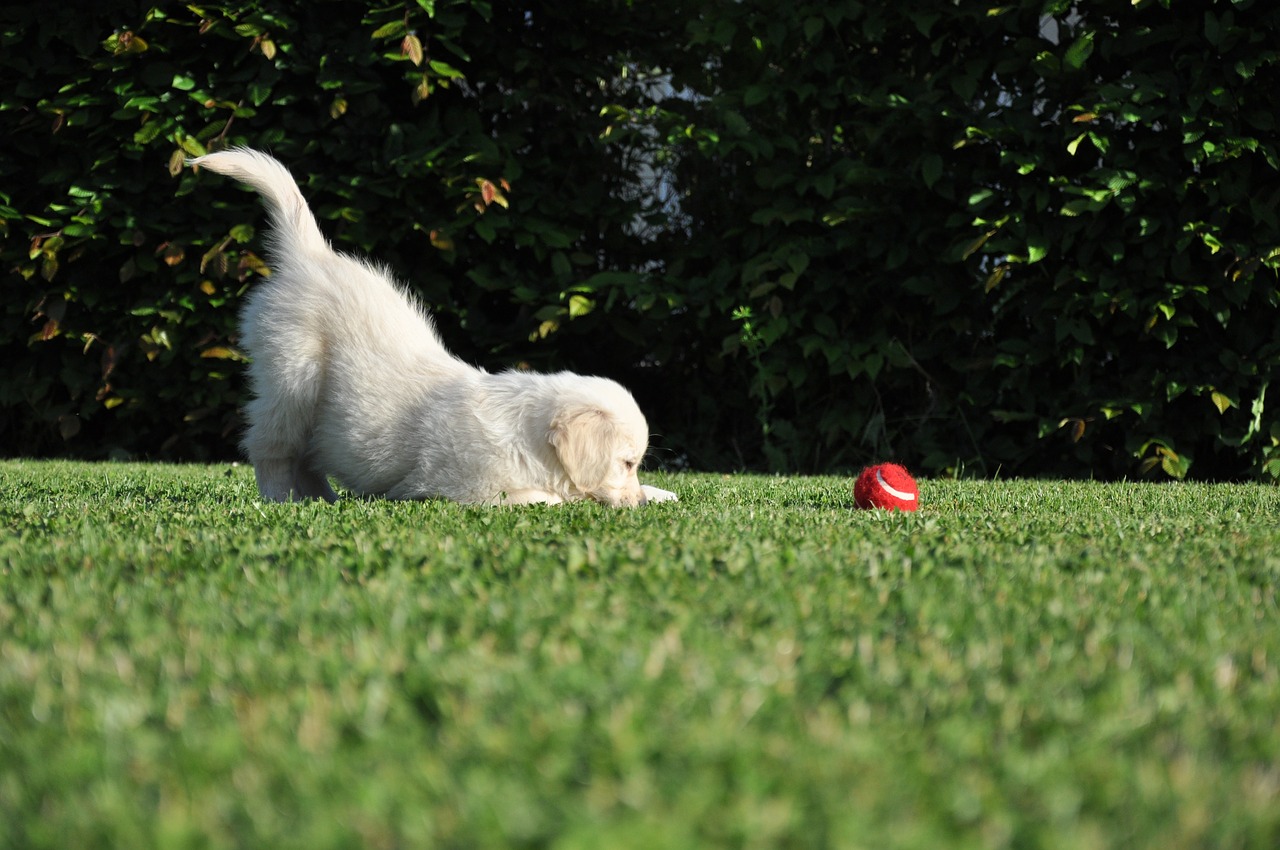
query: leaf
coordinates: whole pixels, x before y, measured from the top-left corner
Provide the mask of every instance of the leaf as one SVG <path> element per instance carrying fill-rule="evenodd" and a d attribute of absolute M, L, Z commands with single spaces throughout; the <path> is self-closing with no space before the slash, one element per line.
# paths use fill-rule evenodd
<path fill-rule="evenodd" d="M 584 316 L 592 312 L 595 307 L 595 301 L 584 295 L 578 294 L 570 295 L 569 304 L 569 314 L 571 318 L 576 318 Z"/>
<path fill-rule="evenodd" d="M 229 240 L 225 240 L 213 247 L 202 256 L 199 270 L 202 274 L 212 263 L 218 276 L 225 274 L 227 263 L 225 249 Z M 121 270 L 121 283 L 136 275 L 136 268 L 132 257 Z M 129 273 L 126 278 L 126 269 Z"/>
<path fill-rule="evenodd" d="M 405 36 L 402 42 L 402 52 L 412 61 L 415 66 L 420 66 L 424 60 L 424 51 L 420 39 L 414 34 L 410 34 Z"/>
<path fill-rule="evenodd" d="M 455 244 L 452 238 L 438 230 L 431 230 L 429 233 L 430 244 L 437 249 L 443 251 L 451 251 L 455 250 Z"/>
<path fill-rule="evenodd" d="M 76 436 L 81 430 L 81 422 L 78 416 L 71 414 L 64 414 L 58 417 L 58 425 L 60 436 L 65 440 L 69 440 Z"/>
<path fill-rule="evenodd" d="M 995 192 L 992 188 L 983 187 L 973 192 L 968 199 L 968 206 L 977 206 L 984 203 L 991 198 L 995 196 Z"/>
<path fill-rule="evenodd" d="M 1140 465 L 1141 474 L 1146 474 L 1158 466 L 1169 476 L 1176 479 L 1183 479 L 1187 474 L 1192 463 L 1192 459 L 1188 456 L 1180 454 L 1165 444 L 1160 438 L 1150 440 L 1139 450 L 1139 454 L 1145 454 L 1148 449 L 1154 447 L 1154 455 L 1144 458 Z"/>
<path fill-rule="evenodd" d="M 204 145 L 197 139 L 191 136 L 184 134 L 177 140 L 182 150 L 192 157 L 198 157 L 203 156 L 209 152 Z"/>
<path fill-rule="evenodd" d="M 1211 399 L 1214 405 L 1217 409 L 1220 415 L 1225 414 L 1228 409 L 1237 406 L 1234 401 L 1224 394 L 1216 390 L 1211 392 Z"/>
<path fill-rule="evenodd" d="M 400 37 L 407 33 L 407 26 L 403 20 L 396 20 L 382 26 L 375 30 L 371 37 L 377 39 Z"/>
<path fill-rule="evenodd" d="M 64 243 L 63 237 L 58 236 L 53 236 L 46 239 L 39 237 L 33 240 L 28 253 L 29 259 L 34 259 L 41 256 L 51 257 L 56 255 L 57 251 L 61 248 Z"/>
<path fill-rule="evenodd" d="M 200 356 L 206 359 L 223 359 L 241 362 L 246 359 L 242 353 L 232 348 L 224 346 L 214 346 L 201 351 Z"/>
<path fill-rule="evenodd" d="M 181 264 L 185 257 L 185 251 L 180 245 L 169 243 L 163 247 L 162 256 L 163 262 L 168 266 L 173 267 Z"/>
<path fill-rule="evenodd" d="M 1051 52 L 1047 51 L 1041 51 L 1034 58 L 1031 63 L 1031 67 L 1039 76 L 1046 77 L 1057 74 L 1061 68 L 1061 62 L 1057 56 Z"/>
<path fill-rule="evenodd" d="M 1066 66 L 1074 70 L 1081 70 L 1094 50 L 1095 33 L 1090 32 L 1084 34 L 1077 38 L 1064 54 L 1063 61 Z"/>
<path fill-rule="evenodd" d="M 428 63 L 428 67 L 438 75 L 450 79 L 458 79 L 465 78 L 465 74 L 461 71 L 449 64 L 445 62 L 437 60 L 432 60 Z"/>
<path fill-rule="evenodd" d="M 997 229 L 992 229 L 983 234 L 968 245 L 962 253 L 962 259 L 966 260 L 983 247 L 998 231 Z"/>
<path fill-rule="evenodd" d="M 1049 242 L 1046 236 L 1041 235 L 1037 235 L 1030 238 L 1028 242 L 1028 263 L 1033 264 L 1037 263 L 1044 259 L 1048 255 L 1049 249 Z"/>
<path fill-rule="evenodd" d="M 1190 458 L 1176 453 L 1169 449 L 1165 449 L 1161 461 L 1161 466 L 1164 472 L 1171 477 L 1181 480 L 1187 476 L 1191 463 Z"/>
<path fill-rule="evenodd" d="M 815 329 L 820 335 L 830 338 L 838 338 L 839 334 L 838 327 L 835 321 L 830 315 L 824 313 L 820 313 L 814 316 L 813 324 Z"/>
<path fill-rule="evenodd" d="M 168 122 L 155 118 L 151 118 L 143 124 L 141 128 L 134 133 L 134 142 L 140 145 L 144 145 L 148 144 L 161 136 L 168 127 Z"/>
<path fill-rule="evenodd" d="M 138 54 L 146 51 L 149 47 L 147 41 L 131 31 L 125 30 L 109 37 L 105 43 L 106 48 L 116 55 L 129 54 Z"/>
<path fill-rule="evenodd" d="M 922 177 L 927 188 L 932 189 L 941 177 L 943 173 L 943 168 L 944 164 L 941 156 L 934 154 L 927 154 L 922 160 L 921 167 Z"/>
<path fill-rule="evenodd" d="M 240 273 L 240 280 L 244 280 L 248 271 L 252 271 L 264 277 L 270 277 L 272 271 L 261 258 L 249 251 L 246 251 L 241 254 L 238 265 L 238 269 Z"/>
<path fill-rule="evenodd" d="M 563 281 L 572 278 L 574 274 L 572 264 L 569 259 L 563 252 L 558 251 L 551 255 L 551 264 L 553 273 L 557 279 Z"/>
<path fill-rule="evenodd" d="M 1253 418 L 1242 442 L 1247 442 L 1256 436 L 1262 433 L 1263 421 L 1263 416 L 1266 408 L 1265 399 L 1270 382 L 1264 380 L 1258 396 L 1251 405 L 1251 411 Z M 1280 422 L 1272 424 L 1272 433 L 1273 445 L 1280 445 L 1277 432 L 1280 427 Z"/>
<path fill-rule="evenodd" d="M 1216 254 L 1223 250 L 1224 246 L 1222 242 L 1216 237 L 1211 234 L 1205 233 L 1201 233 L 1201 238 L 1203 242 L 1209 249 L 1212 254 Z"/>
<path fill-rule="evenodd" d="M 1215 47 L 1219 46 L 1222 39 L 1222 25 L 1220 20 L 1209 11 L 1206 11 L 1204 18 L 1204 29 L 1205 37 L 1209 44 Z"/>
<path fill-rule="evenodd" d="M 44 342 L 56 338 L 61 332 L 59 324 L 56 320 L 48 319 L 39 332 L 30 336 L 28 342 Z"/>

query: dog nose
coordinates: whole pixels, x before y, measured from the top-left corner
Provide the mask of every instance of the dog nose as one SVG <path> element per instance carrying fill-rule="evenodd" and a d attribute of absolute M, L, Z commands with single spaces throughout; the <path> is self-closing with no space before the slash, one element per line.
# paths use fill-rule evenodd
<path fill-rule="evenodd" d="M 637 506 L 642 507 L 646 506 L 648 501 L 647 497 L 643 491 L 641 491 L 638 498 Z"/>

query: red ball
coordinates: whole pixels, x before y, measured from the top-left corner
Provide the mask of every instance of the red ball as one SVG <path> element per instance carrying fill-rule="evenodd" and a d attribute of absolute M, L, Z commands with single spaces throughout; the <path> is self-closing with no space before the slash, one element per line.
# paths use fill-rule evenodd
<path fill-rule="evenodd" d="M 890 510 L 913 511 L 917 510 L 919 499 L 919 489 L 911 474 L 901 465 L 889 463 L 868 466 L 859 474 L 854 487 L 854 496 L 857 507 L 867 509 L 875 507 Z"/>

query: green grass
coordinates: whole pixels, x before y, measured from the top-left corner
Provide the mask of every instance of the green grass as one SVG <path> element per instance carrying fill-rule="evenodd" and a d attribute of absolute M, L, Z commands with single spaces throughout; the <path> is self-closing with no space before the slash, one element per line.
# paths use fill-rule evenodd
<path fill-rule="evenodd" d="M 697 475 L 649 476 L 683 500 L 631 511 L 584 505 L 500 509 L 362 500 L 282 506 L 259 503 L 247 468 L 0 462 L 0 847 L 883 848 L 1280 847 L 1280 488 L 1259 486 L 924 481 L 917 515 L 853 511 L 848 479 Z"/>

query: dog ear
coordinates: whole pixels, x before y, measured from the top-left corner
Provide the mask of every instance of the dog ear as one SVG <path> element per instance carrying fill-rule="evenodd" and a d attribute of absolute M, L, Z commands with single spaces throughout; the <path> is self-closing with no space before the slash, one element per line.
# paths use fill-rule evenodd
<path fill-rule="evenodd" d="M 589 493 L 601 488 L 611 473 L 620 430 L 613 416 L 597 407 L 586 406 L 563 409 L 552 421 L 547 440 L 554 447 L 569 478 L 578 489 Z"/>

